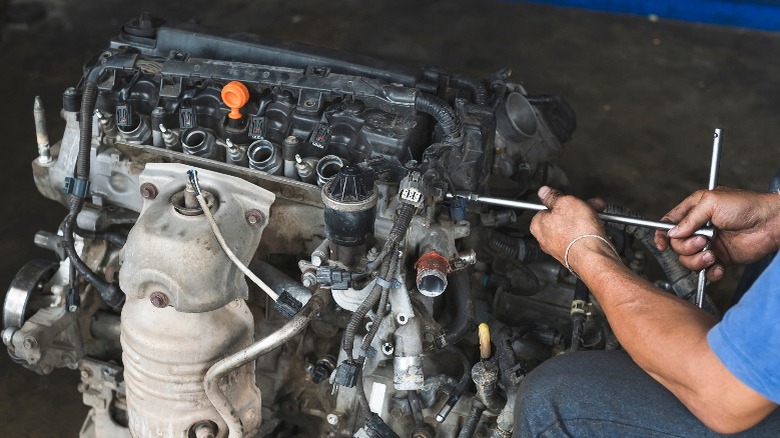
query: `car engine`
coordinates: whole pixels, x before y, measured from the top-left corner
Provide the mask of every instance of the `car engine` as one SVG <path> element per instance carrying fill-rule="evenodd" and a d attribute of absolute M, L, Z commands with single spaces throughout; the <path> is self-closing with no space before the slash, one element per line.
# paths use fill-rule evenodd
<path fill-rule="evenodd" d="M 574 110 L 559 96 L 530 93 L 503 69 L 483 79 L 432 68 L 415 68 L 254 35 L 225 33 L 190 24 L 174 24 L 143 14 L 125 24 L 117 37 L 85 64 L 81 81 L 63 92 L 62 116 L 67 123 L 61 141 L 49 143 L 41 100 L 34 102 L 39 156 L 32 163 L 34 180 L 41 194 L 69 208 L 59 230 L 38 232 L 34 243 L 55 253 L 51 260 L 33 260 L 21 267 L 4 300 L 2 338 L 14 362 L 42 375 L 63 367 L 80 371 L 83 402 L 91 408 L 80 433 L 81 437 L 402 436 L 427 437 L 511 436 L 519 385 L 526 373 L 548 358 L 574 350 L 620 348 L 597 304 L 574 275 L 542 251 L 528 231 L 529 215 L 470 201 L 470 193 L 524 201 L 542 185 L 567 188 L 566 174 L 552 163 L 576 128 Z M 651 253 L 669 277 L 656 283 L 679 296 L 690 296 L 696 279 L 670 255 L 653 249 L 650 230 L 624 225 L 608 229 L 625 263 L 641 275 Z M 633 215 L 616 205 L 611 212 Z"/>

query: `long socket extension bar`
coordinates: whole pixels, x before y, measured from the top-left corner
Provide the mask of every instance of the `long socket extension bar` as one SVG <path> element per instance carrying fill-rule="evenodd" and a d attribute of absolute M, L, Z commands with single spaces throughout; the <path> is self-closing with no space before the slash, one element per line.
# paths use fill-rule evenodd
<path fill-rule="evenodd" d="M 538 211 L 548 210 L 544 205 L 540 204 L 501 198 L 482 196 L 472 193 L 459 193 L 457 194 L 447 194 L 445 198 L 452 199 L 456 197 L 460 197 L 470 201 L 479 202 L 484 204 L 507 207 L 515 209 Z M 611 222 L 650 228 L 661 230 L 669 230 L 675 226 L 675 224 L 605 213 L 598 213 L 598 217 L 606 222 Z M 711 240 L 714 235 L 714 229 L 711 227 L 704 227 L 695 231 L 694 234 L 704 236 Z"/>
<path fill-rule="evenodd" d="M 714 135 L 712 157 L 708 185 L 708 190 L 714 190 L 717 186 L 719 167 L 721 157 L 722 139 L 722 133 L 721 129 L 715 129 Z M 706 269 L 701 269 L 698 274 L 697 291 L 696 290 L 695 302 L 698 307 L 702 309 L 704 302 L 704 295 L 706 284 Z M 704 251 L 710 249 L 710 245 L 708 243 L 703 250 Z M 709 240 L 712 241 L 715 235 L 709 236 Z M 708 222 L 706 226 L 711 227 L 711 222 Z"/>

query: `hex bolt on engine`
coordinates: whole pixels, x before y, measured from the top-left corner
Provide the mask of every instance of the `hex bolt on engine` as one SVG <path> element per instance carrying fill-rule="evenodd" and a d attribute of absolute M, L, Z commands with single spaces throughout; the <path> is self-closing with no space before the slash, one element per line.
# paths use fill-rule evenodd
<path fill-rule="evenodd" d="M 265 220 L 263 213 L 255 209 L 253 209 L 246 212 L 245 216 L 247 221 L 251 225 L 255 225 L 262 224 Z"/>
<path fill-rule="evenodd" d="M 140 186 L 140 193 L 143 198 L 151 200 L 156 198 L 158 191 L 156 187 L 152 184 L 148 183 L 145 183 Z"/>
<path fill-rule="evenodd" d="M 150 301 L 152 305 L 158 308 L 164 308 L 168 306 L 169 300 L 167 296 L 163 293 L 159 291 L 155 291 L 150 294 Z"/>

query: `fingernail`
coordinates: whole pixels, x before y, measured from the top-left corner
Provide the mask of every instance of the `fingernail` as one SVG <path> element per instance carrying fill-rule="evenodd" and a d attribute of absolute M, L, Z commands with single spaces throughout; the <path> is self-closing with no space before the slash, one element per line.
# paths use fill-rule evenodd
<path fill-rule="evenodd" d="M 720 267 L 717 267 L 713 269 L 713 274 L 716 278 L 720 278 L 724 276 L 725 274 L 724 270 Z"/>
<path fill-rule="evenodd" d="M 703 256 L 703 260 L 708 264 L 710 264 L 714 262 L 715 260 L 715 255 L 710 252 L 705 252 Z"/>
<path fill-rule="evenodd" d="M 539 188 L 538 192 L 538 196 L 540 199 L 544 199 L 549 194 L 551 190 L 550 188 L 546 186 L 543 186 Z"/>
<path fill-rule="evenodd" d="M 668 229 L 667 235 L 670 237 L 675 237 L 679 232 L 679 228 L 675 226 L 669 230 Z"/>

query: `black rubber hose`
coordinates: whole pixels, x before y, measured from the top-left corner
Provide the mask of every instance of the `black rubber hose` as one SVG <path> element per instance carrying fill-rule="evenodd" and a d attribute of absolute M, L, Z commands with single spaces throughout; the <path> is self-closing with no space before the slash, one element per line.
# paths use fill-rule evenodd
<path fill-rule="evenodd" d="M 488 321 L 491 334 L 491 338 L 495 347 L 495 354 L 499 366 L 501 383 L 508 393 L 518 382 L 512 376 L 519 371 L 516 366 L 518 363 L 517 357 L 511 345 L 514 332 L 512 328 L 495 319 Z"/>
<path fill-rule="evenodd" d="M 532 237 L 512 237 L 504 234 L 498 231 L 493 231 L 490 236 L 488 244 L 491 249 L 502 252 L 506 256 L 517 259 L 520 263 L 532 263 L 538 261 L 542 253 L 539 243 Z"/>
<path fill-rule="evenodd" d="M 663 252 L 658 250 L 654 241 L 654 230 L 647 227 L 609 223 L 609 226 L 623 231 L 633 236 L 642 243 L 645 247 L 655 258 L 664 272 L 675 294 L 680 298 L 687 299 L 695 292 L 696 282 L 685 281 L 692 273 L 679 262 L 678 256 L 674 251 L 669 248 Z M 644 219 L 644 217 L 623 206 L 611 204 L 607 206 L 604 212 L 610 214 L 614 214 Z M 705 309 L 716 315 L 719 313 L 716 307 L 709 296 L 705 294 Z"/>
<path fill-rule="evenodd" d="M 407 390 L 407 397 L 412 415 L 415 423 L 415 427 L 419 428 L 424 427 L 425 424 L 420 398 L 416 390 Z"/>
<path fill-rule="evenodd" d="M 445 296 L 454 304 L 454 317 L 445 328 L 445 339 L 446 345 L 453 345 L 460 341 L 473 327 L 475 316 L 474 302 L 471 292 L 469 275 L 466 270 L 459 270 L 449 275 L 448 282 L 448 291 Z"/>
<path fill-rule="evenodd" d="M 486 85 L 481 81 L 468 77 L 459 75 L 455 75 L 450 78 L 450 82 L 454 87 L 467 89 L 473 94 L 474 102 L 478 105 L 483 106 L 487 105 L 488 97 L 488 93 Z"/>
<path fill-rule="evenodd" d="M 459 119 L 455 113 L 454 109 L 439 97 L 420 92 L 416 94 L 415 103 L 415 109 L 430 115 L 439 123 L 446 137 L 445 142 L 456 146 L 463 144 L 463 136 L 461 130 L 461 124 Z"/>
<path fill-rule="evenodd" d="M 486 406 L 478 400 L 474 399 L 465 421 L 459 433 L 458 438 L 472 438 L 475 433 L 483 412 L 486 410 Z"/>
<path fill-rule="evenodd" d="M 471 380 L 471 372 L 472 366 L 471 362 L 462 349 L 454 346 L 449 346 L 447 349 L 457 356 L 460 361 L 463 368 L 463 373 L 460 380 L 455 388 L 452 392 L 453 394 L 457 393 L 459 396 L 465 391 L 467 386 Z"/>
<path fill-rule="evenodd" d="M 125 244 L 128 237 L 118 232 L 97 232 L 86 230 L 76 227 L 74 230 L 75 233 L 81 237 L 96 240 L 103 240 L 108 242 L 121 249 Z"/>
<path fill-rule="evenodd" d="M 571 317 L 572 327 L 572 337 L 569 351 L 573 352 L 578 351 L 582 340 L 583 327 L 584 323 L 584 315 L 580 314 L 576 314 Z"/>
<path fill-rule="evenodd" d="M 667 278 L 671 284 L 675 284 L 692 272 L 680 264 L 676 254 L 670 249 L 666 251 L 662 252 L 657 249 L 653 240 L 654 230 L 650 228 L 619 224 L 610 223 L 609 226 L 622 230 L 632 235 L 642 243 L 653 255 L 658 261 Z M 637 218 L 644 218 L 637 214 L 629 209 L 619 205 L 609 204 L 604 212 L 610 214 L 615 214 Z"/>
<path fill-rule="evenodd" d="M 90 269 L 80 258 L 75 249 L 75 243 L 73 235 L 76 228 L 76 219 L 84 204 L 84 199 L 78 196 L 72 196 L 70 201 L 69 212 L 64 221 L 62 229 L 63 233 L 63 248 L 71 262 L 82 277 L 98 291 L 102 299 L 111 307 L 119 307 L 124 303 L 125 297 L 121 290 L 116 282 L 107 282 Z M 89 179 L 90 154 L 92 134 L 92 118 L 97 96 L 98 89 L 95 81 L 86 81 L 84 88 L 80 112 L 80 133 L 79 146 L 76 164 L 75 175 L 77 179 L 85 180 Z"/>

